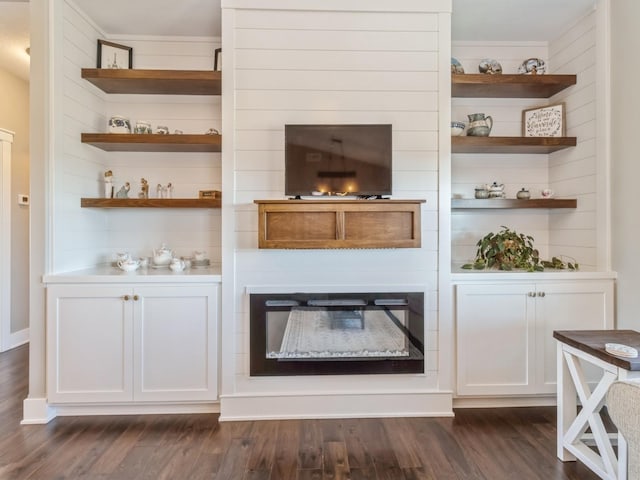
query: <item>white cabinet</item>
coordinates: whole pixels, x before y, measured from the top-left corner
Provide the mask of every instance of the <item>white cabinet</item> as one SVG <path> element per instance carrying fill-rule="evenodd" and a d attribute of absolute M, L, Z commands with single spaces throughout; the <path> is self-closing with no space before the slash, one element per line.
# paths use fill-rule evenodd
<path fill-rule="evenodd" d="M 54 285 L 47 288 L 47 370 L 48 400 L 52 403 L 74 403 L 209 401 L 217 399 L 217 331 L 218 291 L 217 284 L 206 285 Z"/>
<path fill-rule="evenodd" d="M 517 283 L 507 281 L 499 282 L 456 285 L 457 391 L 457 395 L 488 395 L 492 396 L 550 394 L 555 393 L 556 361 L 556 344 L 551 334 L 555 330 L 590 329 L 613 328 L 613 281 L 588 281 Z"/>

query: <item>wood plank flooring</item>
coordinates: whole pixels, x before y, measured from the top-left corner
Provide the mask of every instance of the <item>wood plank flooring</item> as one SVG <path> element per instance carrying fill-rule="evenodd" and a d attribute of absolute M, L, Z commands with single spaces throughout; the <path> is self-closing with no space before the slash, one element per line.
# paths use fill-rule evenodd
<path fill-rule="evenodd" d="M 330 479 L 379 480 L 562 479 L 588 480 L 598 478 L 579 462 L 562 463 L 555 457 L 555 408 L 459 409 L 454 418 L 405 418 L 231 422 L 217 423 L 217 415 L 170 415 L 87 417 L 61 417 L 43 426 L 20 426 L 23 399 L 27 396 L 28 346 L 0 354 L 0 480 L 131 480 L 136 479 L 205 480 L 325 480 Z"/>

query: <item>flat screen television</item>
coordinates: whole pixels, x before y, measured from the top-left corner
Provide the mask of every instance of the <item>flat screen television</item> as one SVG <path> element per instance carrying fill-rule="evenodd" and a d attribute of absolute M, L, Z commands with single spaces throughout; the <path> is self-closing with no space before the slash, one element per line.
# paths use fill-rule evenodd
<path fill-rule="evenodd" d="M 392 195 L 392 128 L 390 124 L 330 125 L 292 125 L 285 125 L 285 194 L 293 196 L 328 195 L 373 196 Z"/>

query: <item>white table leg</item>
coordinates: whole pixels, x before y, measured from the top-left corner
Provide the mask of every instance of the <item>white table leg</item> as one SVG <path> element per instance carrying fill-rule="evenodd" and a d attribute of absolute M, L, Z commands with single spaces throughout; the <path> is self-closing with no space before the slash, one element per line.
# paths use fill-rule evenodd
<path fill-rule="evenodd" d="M 564 358 L 563 344 L 559 341 L 557 344 L 557 457 L 563 461 L 575 461 L 576 457 L 564 448 L 564 437 L 567 431 L 572 424 L 577 414 L 577 392 L 571 378 L 569 370 Z"/>

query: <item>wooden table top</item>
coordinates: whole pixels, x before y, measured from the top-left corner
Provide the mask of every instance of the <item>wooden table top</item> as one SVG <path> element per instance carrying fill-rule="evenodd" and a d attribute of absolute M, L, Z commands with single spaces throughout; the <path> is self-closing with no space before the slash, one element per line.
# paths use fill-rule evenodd
<path fill-rule="evenodd" d="M 553 336 L 557 340 L 594 356 L 606 362 L 629 371 L 640 371 L 640 356 L 636 358 L 628 358 L 612 355 L 606 352 L 605 347 L 605 343 L 616 343 L 630 346 L 636 348 L 640 353 L 640 332 L 632 330 L 570 330 L 568 331 L 554 331 Z"/>

